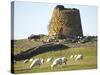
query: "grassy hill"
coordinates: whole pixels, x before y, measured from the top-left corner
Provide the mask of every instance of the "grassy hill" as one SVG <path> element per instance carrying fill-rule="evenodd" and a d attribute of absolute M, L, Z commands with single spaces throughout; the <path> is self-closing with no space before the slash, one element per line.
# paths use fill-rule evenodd
<path fill-rule="evenodd" d="M 24 63 L 23 62 L 24 60 L 17 61 L 16 65 L 15 63 L 14 66 L 14 72 L 17 73 L 24 73 L 39 72 L 43 72 L 58 71 L 65 71 L 72 70 L 87 69 L 93 69 L 97 68 L 97 47 L 96 43 L 97 45 L 96 41 L 91 41 L 93 42 L 88 42 L 83 44 L 79 43 L 81 44 L 75 43 L 68 43 L 66 42 L 64 43 L 65 45 L 71 47 L 69 48 L 65 48 L 62 50 L 58 49 L 57 51 L 48 51 L 44 53 L 41 53 L 35 56 L 31 57 L 31 58 L 35 59 L 36 58 L 42 58 L 46 61 L 47 58 L 49 57 L 53 57 L 55 59 L 62 56 L 66 57 L 68 59 L 67 64 L 65 64 L 52 68 L 49 66 L 53 63 L 52 62 L 48 63 L 44 62 L 44 64 L 40 66 L 33 67 L 32 69 L 29 69 L 29 67 L 31 63 L 32 62 Z M 30 41 L 26 39 L 22 39 L 24 40 L 15 40 L 14 43 L 14 54 L 20 53 L 21 51 L 25 51 L 36 46 L 38 46 L 42 44 L 42 42 L 38 41 Z M 76 61 L 74 58 L 70 59 L 70 57 L 71 55 L 80 54 L 80 53 L 83 54 L 83 60 Z"/>

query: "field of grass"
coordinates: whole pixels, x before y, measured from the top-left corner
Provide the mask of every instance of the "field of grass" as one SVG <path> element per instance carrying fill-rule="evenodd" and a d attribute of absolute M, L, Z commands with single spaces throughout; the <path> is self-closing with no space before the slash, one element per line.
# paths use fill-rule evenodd
<path fill-rule="evenodd" d="M 44 62 L 44 64 L 40 66 L 36 66 L 31 69 L 29 69 L 29 67 L 31 63 L 32 62 L 24 63 L 23 62 L 24 60 L 17 61 L 16 65 L 15 63 L 14 66 L 14 73 L 29 73 L 42 72 L 61 71 L 75 70 L 88 69 L 96 69 L 97 67 L 97 50 L 96 46 L 93 45 L 93 47 L 89 46 L 91 47 L 87 46 L 89 47 L 84 46 L 86 47 L 81 47 L 81 46 L 77 48 L 78 47 L 71 48 L 67 48 L 62 50 L 52 51 L 47 52 L 40 54 L 37 55 L 32 57 L 33 59 L 38 58 L 43 58 L 44 60 L 45 62 L 47 58 L 49 57 L 53 57 L 55 59 L 59 57 L 62 57 L 63 56 L 67 58 L 68 59 L 67 64 L 59 65 L 56 67 L 52 68 L 49 66 L 53 63 L 51 62 L 48 63 Z M 22 41 L 24 42 L 20 41 L 14 42 L 16 43 L 14 49 L 15 47 L 15 54 L 19 52 L 21 51 L 19 50 L 28 50 L 26 49 L 31 48 L 42 43 L 38 42 L 31 41 L 30 43 L 28 40 L 26 40 Z M 70 59 L 70 57 L 71 55 L 80 54 L 80 53 L 83 54 L 83 60 L 77 60 L 77 62 L 74 58 Z M 93 42 L 95 43 L 91 43 L 94 44 L 96 45 L 96 42 Z"/>

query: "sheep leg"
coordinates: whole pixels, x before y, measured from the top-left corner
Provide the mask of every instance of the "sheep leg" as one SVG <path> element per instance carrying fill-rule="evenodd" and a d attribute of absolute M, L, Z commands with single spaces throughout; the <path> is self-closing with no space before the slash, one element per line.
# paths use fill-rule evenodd
<path fill-rule="evenodd" d="M 63 63 L 66 64 L 66 62 Z"/>

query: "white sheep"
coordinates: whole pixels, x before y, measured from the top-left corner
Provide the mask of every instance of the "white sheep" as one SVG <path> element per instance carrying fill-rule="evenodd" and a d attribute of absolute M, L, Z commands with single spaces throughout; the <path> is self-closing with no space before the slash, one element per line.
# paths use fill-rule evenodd
<path fill-rule="evenodd" d="M 60 66 L 62 63 L 62 59 L 60 58 L 55 59 L 54 61 L 51 65 L 51 67 L 53 67 L 59 64 Z"/>
<path fill-rule="evenodd" d="M 33 61 L 33 58 L 32 58 L 28 61 L 31 62 Z"/>
<path fill-rule="evenodd" d="M 70 58 L 71 59 L 75 56 L 73 55 L 71 55 Z"/>
<path fill-rule="evenodd" d="M 27 63 L 29 60 L 30 59 L 25 59 L 23 63 Z"/>
<path fill-rule="evenodd" d="M 65 65 L 67 60 L 66 57 L 61 57 L 62 61 L 62 63 L 65 63 Z"/>
<path fill-rule="evenodd" d="M 53 67 L 57 65 L 62 65 L 64 62 L 66 65 L 66 61 L 65 57 L 62 57 L 55 59 L 53 63 L 52 62 L 51 67 Z"/>
<path fill-rule="evenodd" d="M 47 58 L 46 62 L 48 62 L 52 61 L 52 59 L 54 58 L 50 57 L 48 58 Z"/>
<path fill-rule="evenodd" d="M 75 60 L 82 60 L 83 59 L 83 55 L 82 54 L 78 54 Z"/>
<path fill-rule="evenodd" d="M 38 59 L 34 59 L 31 64 L 30 67 L 31 68 L 35 66 L 43 64 L 44 59 L 43 61 L 43 59 L 36 58 Z"/>
<path fill-rule="evenodd" d="M 43 64 L 44 63 L 44 59 L 41 59 L 41 64 Z"/>
<path fill-rule="evenodd" d="M 74 55 L 74 59 L 75 58 L 79 55 Z"/>

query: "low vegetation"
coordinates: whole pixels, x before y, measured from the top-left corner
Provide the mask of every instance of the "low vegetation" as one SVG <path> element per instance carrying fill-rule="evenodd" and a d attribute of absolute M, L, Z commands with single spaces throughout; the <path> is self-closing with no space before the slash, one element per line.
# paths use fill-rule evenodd
<path fill-rule="evenodd" d="M 53 50 L 42 53 L 36 55 L 31 57 L 31 58 L 35 59 L 36 58 L 43 58 L 44 60 L 44 64 L 39 66 L 36 66 L 31 69 L 29 67 L 32 62 L 23 63 L 24 61 L 25 60 L 20 60 L 16 62 L 16 64 L 11 63 L 14 65 L 14 73 L 26 73 L 41 72 L 61 71 L 75 70 L 88 69 L 96 69 L 97 67 L 97 44 L 96 40 L 91 40 L 93 41 L 89 41 L 85 43 L 79 43 L 73 42 L 75 43 L 68 42 L 70 43 L 66 42 L 64 42 L 62 43 L 70 48 L 59 49 L 56 51 Z M 21 40 L 15 40 L 14 43 L 14 55 L 20 53 L 21 51 L 23 52 L 29 49 L 40 45 L 43 44 L 42 41 L 36 40 L 30 40 L 32 41 L 25 39 Z M 50 57 L 53 57 L 55 59 L 59 57 L 66 57 L 68 61 L 67 60 L 67 64 L 59 65 L 57 67 L 51 68 L 50 65 L 51 65 L 53 61 L 52 62 L 48 62 L 47 64 L 46 59 Z M 72 55 L 76 55 L 74 54 L 82 54 L 83 56 L 83 60 L 77 60 L 77 62 L 74 58 L 70 59 L 71 54 Z"/>

